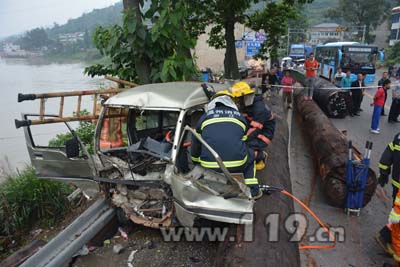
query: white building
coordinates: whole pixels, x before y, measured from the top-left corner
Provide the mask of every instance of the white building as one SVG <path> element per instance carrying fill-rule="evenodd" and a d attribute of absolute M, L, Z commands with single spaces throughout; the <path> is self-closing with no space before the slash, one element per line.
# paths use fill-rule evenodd
<path fill-rule="evenodd" d="M 327 42 L 341 41 L 343 32 L 339 29 L 341 29 L 339 24 L 335 23 L 322 23 L 311 27 L 310 32 L 311 37 L 310 42 L 311 45 L 323 44 Z"/>

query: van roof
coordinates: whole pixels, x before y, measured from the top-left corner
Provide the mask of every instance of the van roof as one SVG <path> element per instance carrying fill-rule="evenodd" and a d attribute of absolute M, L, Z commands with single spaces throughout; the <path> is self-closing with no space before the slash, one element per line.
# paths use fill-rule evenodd
<path fill-rule="evenodd" d="M 143 85 L 128 89 L 125 90 L 110 98 L 105 102 L 104 106 L 116 106 L 133 107 L 141 109 L 158 109 L 178 110 L 190 108 L 199 105 L 207 103 L 209 100 L 205 95 L 201 86 L 202 82 L 170 82 L 166 83 L 159 83 Z M 229 85 L 223 84 L 210 84 L 218 91 L 229 89 Z"/>

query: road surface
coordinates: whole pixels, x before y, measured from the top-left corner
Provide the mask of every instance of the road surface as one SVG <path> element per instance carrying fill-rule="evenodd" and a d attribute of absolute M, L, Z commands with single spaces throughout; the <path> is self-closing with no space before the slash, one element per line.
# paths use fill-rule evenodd
<path fill-rule="evenodd" d="M 337 243 L 336 248 L 329 250 L 307 250 L 301 252 L 302 266 L 324 266 L 328 267 L 339 266 L 382 266 L 384 261 L 391 262 L 391 258 L 386 256 L 373 237 L 386 222 L 391 208 L 391 184 L 382 189 L 379 185 L 375 195 L 371 201 L 362 211 L 360 217 L 345 215 L 343 210 L 329 206 L 323 196 L 319 179 L 316 175 L 316 168 L 307 139 L 300 127 L 295 110 L 291 122 L 291 136 L 290 161 L 293 192 L 309 205 L 328 225 L 344 231 L 343 241 Z M 388 143 L 392 141 L 395 134 L 400 131 L 400 124 L 389 124 L 387 116 L 381 117 L 380 124 L 381 134 L 377 135 L 369 133 L 373 109 L 370 105 L 376 89 L 367 89 L 362 105 L 363 112 L 358 116 L 341 119 L 332 119 L 333 124 L 340 130 L 347 130 L 347 136 L 352 140 L 354 145 L 362 151 L 367 140 L 374 142 L 371 157 L 371 167 L 378 174 L 378 164 L 380 156 Z M 310 244 L 312 240 L 316 238 L 314 232 L 317 228 L 317 224 L 307 215 L 308 225 L 306 236 L 300 244 Z M 388 115 L 391 102 L 391 92 L 389 90 L 386 111 Z M 303 213 L 303 209 L 297 206 L 297 211 Z M 381 72 L 376 76 L 381 77 Z"/>

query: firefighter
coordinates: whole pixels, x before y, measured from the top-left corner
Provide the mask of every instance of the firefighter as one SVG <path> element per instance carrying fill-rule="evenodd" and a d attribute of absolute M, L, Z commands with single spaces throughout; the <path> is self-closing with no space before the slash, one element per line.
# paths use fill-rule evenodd
<path fill-rule="evenodd" d="M 249 125 L 249 129 L 246 134 L 247 136 L 247 143 L 249 147 L 253 149 L 255 153 L 256 167 L 257 170 L 261 170 L 265 168 L 265 163 L 268 155 L 264 150 L 271 142 L 274 136 L 275 128 L 275 119 L 270 109 L 263 101 L 262 96 L 256 96 L 254 91 L 246 82 L 238 82 L 232 86 L 231 91 L 233 97 L 235 98 L 240 110 L 247 121 Z"/>
<path fill-rule="evenodd" d="M 392 248 L 394 267 L 400 267 L 400 193 L 397 189 L 397 194 L 396 194 L 394 202 L 393 207 L 389 215 L 388 222 L 389 223 L 391 232 Z"/>
<path fill-rule="evenodd" d="M 400 177 L 400 133 L 395 135 L 394 140 L 390 143 L 388 145 L 381 156 L 379 167 L 380 175 L 378 179 L 379 184 L 383 187 L 384 185 L 388 183 L 390 173 L 392 173 L 392 185 L 393 191 L 392 195 L 393 201 L 393 208 L 389 217 L 389 224 L 382 228 L 376 237 L 377 241 L 388 254 L 393 255 L 395 262 L 395 266 L 400 266 L 400 227 L 398 219 L 400 218 L 400 195 L 399 191 L 400 183 L 399 181 Z"/>
<path fill-rule="evenodd" d="M 226 91 L 215 93 L 207 107 L 207 111 L 199 120 L 196 127 L 196 132 L 218 153 L 229 172 L 234 173 L 243 173 L 245 183 L 250 189 L 252 197 L 259 198 L 262 194 L 259 187 L 255 169 L 254 154 L 253 150 L 248 148 L 246 144 L 246 132 L 248 129 L 246 121 L 239 111 L 238 108 L 233 101 L 230 92 Z M 220 172 L 219 166 L 215 159 L 207 148 L 201 145 L 200 141 L 194 136 L 192 138 L 191 155 L 192 161 L 199 164 L 203 167 Z"/>

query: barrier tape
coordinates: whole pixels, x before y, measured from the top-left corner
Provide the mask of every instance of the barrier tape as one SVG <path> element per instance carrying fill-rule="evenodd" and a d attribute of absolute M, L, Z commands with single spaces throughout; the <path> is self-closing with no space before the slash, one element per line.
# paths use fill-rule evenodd
<path fill-rule="evenodd" d="M 382 87 L 380 86 L 366 86 L 364 87 L 348 87 L 344 88 L 336 87 L 329 87 L 319 88 L 315 88 L 313 89 L 326 90 L 337 90 L 346 91 L 352 89 L 360 89 L 358 90 L 370 88 L 372 89 Z M 307 89 L 310 87 L 304 86 L 291 86 L 292 89 Z M 289 86 L 281 85 L 267 85 L 267 88 L 270 89 L 272 88 L 270 87 L 277 87 L 284 88 L 282 87 L 287 87 Z"/>

